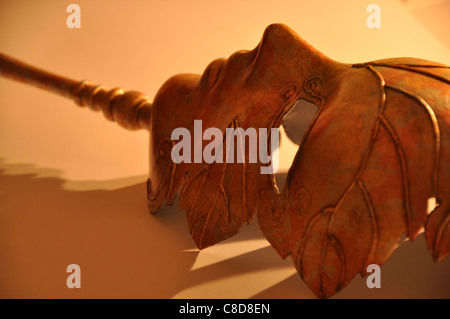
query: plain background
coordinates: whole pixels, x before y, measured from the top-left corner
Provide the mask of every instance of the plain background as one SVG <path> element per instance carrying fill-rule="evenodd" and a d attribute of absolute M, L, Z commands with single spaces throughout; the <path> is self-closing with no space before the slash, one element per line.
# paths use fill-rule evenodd
<path fill-rule="evenodd" d="M 200 252 L 195 247 L 187 231 L 184 214 L 175 207 L 165 207 L 155 216 L 147 212 L 145 187 L 148 153 L 147 132 L 129 132 L 104 119 L 101 114 L 78 108 L 73 102 L 38 89 L 0 78 L 0 297 L 5 298 L 270 298 L 315 298 L 297 274 L 290 259 L 281 260 L 261 234 L 255 221 L 230 240 Z M 255 48 L 266 26 L 275 22 L 285 23 L 320 51 L 341 62 L 362 62 L 388 57 L 411 56 L 450 64 L 449 21 L 450 1 L 429 0 L 402 1 L 328 0 L 306 1 L 271 0 L 223 1 L 198 0 L 136 1 L 74 1 L 0 1 L 0 51 L 37 66 L 77 80 L 88 79 L 105 86 L 139 90 L 153 97 L 164 80 L 177 73 L 201 73 L 209 62 L 219 57 L 227 57 L 237 50 Z M 421 236 L 416 242 L 403 244 L 382 268 L 380 289 L 368 289 L 359 276 L 335 298 L 450 298 L 450 259 L 434 264 Z M 68 29 L 66 8 L 71 2 L 81 6 L 81 29 Z M 381 6 L 381 29 L 368 29 L 366 8 L 371 2 Z M 66 267 L 73 262 L 81 267 L 81 289 L 68 289 Z M 296 149 L 284 140 L 281 151 L 282 169 L 287 170 Z"/>

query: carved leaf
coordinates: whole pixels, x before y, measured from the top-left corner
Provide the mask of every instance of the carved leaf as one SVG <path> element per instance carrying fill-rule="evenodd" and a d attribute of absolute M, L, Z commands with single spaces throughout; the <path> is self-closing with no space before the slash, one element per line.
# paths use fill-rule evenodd
<path fill-rule="evenodd" d="M 202 249 L 222 241 L 236 234 L 244 224 L 249 223 L 255 213 L 256 194 L 252 189 L 259 185 L 255 181 L 249 186 L 249 176 L 260 176 L 256 172 L 257 166 L 246 162 L 241 164 L 224 162 L 224 163 L 214 162 L 210 164 L 206 164 L 196 171 L 190 174 L 182 186 L 179 203 L 181 209 L 186 212 L 189 231 L 198 248 Z M 225 136 L 221 146 L 224 154 L 228 154 L 230 150 Z M 243 145 L 242 137 L 238 134 L 234 146 Z M 234 129 L 239 127 L 237 121 L 233 121 L 230 127 Z"/>
<path fill-rule="evenodd" d="M 365 276 L 368 264 L 382 265 L 396 248 L 403 234 L 413 240 L 425 229 L 425 236 L 430 250 L 436 261 L 445 258 L 450 251 L 450 68 L 410 59 L 392 59 L 355 66 L 348 80 L 344 81 L 333 100 L 323 102 L 301 145 L 289 174 L 283 196 L 285 203 L 278 208 L 284 210 L 282 220 L 277 227 L 278 234 L 264 230 L 276 225 L 268 218 L 273 212 L 260 210 L 263 232 L 281 255 L 291 254 L 299 274 L 318 297 L 329 297 L 347 285 L 358 272 Z M 434 198 L 439 206 L 432 205 Z"/>

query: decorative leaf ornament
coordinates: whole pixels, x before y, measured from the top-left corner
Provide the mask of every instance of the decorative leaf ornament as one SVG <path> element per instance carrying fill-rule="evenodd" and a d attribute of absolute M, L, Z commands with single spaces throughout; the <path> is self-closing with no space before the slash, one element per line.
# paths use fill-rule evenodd
<path fill-rule="evenodd" d="M 152 103 L 143 93 L 118 89 L 108 90 L 85 81 L 79 82 L 56 76 L 0 54 L 0 74 L 44 88 L 74 99 L 78 104 L 102 111 L 108 119 L 117 121 L 127 129 L 147 128 L 150 133 L 148 200 L 150 212 L 155 212 L 165 203 L 172 205 L 178 196 L 179 207 L 186 212 L 189 230 L 198 248 L 202 249 L 233 236 L 257 214 L 262 232 L 281 257 L 291 256 L 300 276 L 318 297 L 329 297 L 349 284 L 357 273 L 365 275 L 368 264 L 384 264 L 404 236 L 414 240 L 423 230 L 431 255 L 438 262 L 450 254 L 450 66 L 412 58 L 397 58 L 357 64 L 344 64 L 332 60 L 313 48 L 285 25 L 275 23 L 267 28 L 259 45 L 253 51 L 239 51 L 228 58 L 213 60 L 202 75 L 182 74 L 170 78 L 161 88 Z M 261 169 L 271 163 L 252 160 L 252 150 L 246 145 L 249 130 L 255 129 L 260 153 L 267 154 L 276 139 L 272 133 L 262 134 L 285 124 L 288 135 L 304 126 L 297 122 L 292 109 L 298 100 L 305 100 L 318 106 L 310 123 L 299 143 L 299 148 L 282 191 L 278 187 L 273 174 L 261 174 Z M 179 155 L 189 161 L 175 160 L 173 155 L 182 136 L 173 133 L 181 129 L 192 153 Z M 206 161 L 203 156 L 213 141 L 215 161 Z M 230 154 L 236 155 L 240 151 L 243 158 L 229 162 Z M 231 129 L 236 133 L 229 138 L 227 129 Z"/>
<path fill-rule="evenodd" d="M 287 245 L 282 247 L 282 254 L 291 253 L 299 274 L 318 297 L 329 297 L 347 285 L 358 272 L 365 276 L 368 264 L 382 265 L 397 246 L 403 233 L 413 241 L 424 228 L 428 245 L 435 260 L 440 261 L 449 254 L 450 220 L 449 216 L 450 194 L 450 69 L 440 65 L 408 59 L 391 59 L 354 66 L 354 72 L 346 83 L 359 83 L 359 89 L 356 93 L 351 85 L 341 88 L 335 99 L 324 101 L 319 110 L 319 114 L 303 143 L 290 170 L 284 196 L 286 202 L 284 226 L 278 230 L 286 233 Z"/>

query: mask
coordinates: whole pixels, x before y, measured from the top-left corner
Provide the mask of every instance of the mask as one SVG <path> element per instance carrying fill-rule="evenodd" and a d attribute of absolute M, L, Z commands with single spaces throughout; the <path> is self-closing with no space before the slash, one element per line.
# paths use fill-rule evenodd
<path fill-rule="evenodd" d="M 300 276 L 318 297 L 329 297 L 349 284 L 357 273 L 364 275 L 369 264 L 382 265 L 400 243 L 403 234 L 413 240 L 424 230 L 429 250 L 436 261 L 444 259 L 450 251 L 450 67 L 438 63 L 409 58 L 396 58 L 356 64 L 344 64 L 332 60 L 316 50 L 285 25 L 276 24 L 268 26 L 260 43 L 254 50 L 237 52 L 226 59 L 219 59 L 210 63 L 202 75 L 182 74 L 170 78 L 160 89 L 153 101 L 138 91 L 124 92 L 120 89 L 107 90 L 87 82 L 78 82 L 45 73 L 4 56 L 0 56 L 0 71 L 2 75 L 29 82 L 72 98 L 79 104 L 103 111 L 106 117 L 129 129 L 146 128 L 150 133 L 148 196 L 149 209 L 153 214 L 165 203 L 172 205 L 178 196 L 179 207 L 186 212 L 189 230 L 198 248 L 202 249 L 233 236 L 256 215 L 263 234 L 283 259 L 290 255 Z M 282 125 L 299 148 L 288 174 L 284 188 L 278 189 L 274 174 L 276 169 L 274 151 L 278 142 L 277 129 Z"/>

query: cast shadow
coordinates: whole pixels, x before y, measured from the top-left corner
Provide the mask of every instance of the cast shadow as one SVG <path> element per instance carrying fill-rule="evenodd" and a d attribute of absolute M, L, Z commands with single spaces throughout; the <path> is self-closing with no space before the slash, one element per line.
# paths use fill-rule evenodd
<path fill-rule="evenodd" d="M 290 259 L 282 260 L 264 239 L 255 220 L 230 240 L 198 252 L 188 232 L 184 214 L 175 206 L 163 206 L 157 214 L 149 214 L 146 205 L 146 176 L 137 176 L 119 180 L 74 182 L 63 180 L 61 171 L 37 168 L 29 164 L 10 164 L 0 161 L 0 298 L 315 298 L 297 274 Z M 335 298 L 449 298 L 450 259 L 435 265 L 426 249 L 423 237 L 419 237 L 416 242 L 403 244 L 382 268 L 382 289 L 368 289 L 363 278 L 357 277 Z M 78 264 L 81 269 L 82 289 L 68 289 L 66 283 L 68 275 L 66 269 L 69 264 Z M 280 187 L 287 174 L 279 174 L 276 179 Z"/>
<path fill-rule="evenodd" d="M 237 293 L 238 287 L 227 285 L 227 278 L 279 268 L 294 267 L 280 259 L 261 234 L 256 222 L 244 227 L 238 235 L 210 250 L 198 251 L 189 235 L 184 214 L 175 206 L 165 206 L 155 215 L 148 213 L 146 199 L 146 176 L 138 176 L 120 180 L 75 182 L 63 180 L 61 171 L 34 167 L 30 164 L 11 164 L 0 160 L 0 269 L 0 298 L 169 298 L 189 294 L 194 289 L 194 297 L 206 298 L 212 295 L 194 287 L 212 284 L 218 296 L 232 296 L 249 297 L 259 291 L 251 290 L 245 295 Z M 82 289 L 68 289 L 66 283 L 68 275 L 65 268 L 70 264 L 77 264 L 81 267 Z M 228 245 L 233 251 L 226 256 L 220 256 L 220 245 Z M 194 266 L 200 253 L 206 255 L 206 264 Z"/>
<path fill-rule="evenodd" d="M 409 241 L 398 247 L 391 257 L 381 268 L 381 288 L 376 288 L 368 289 L 366 282 L 366 278 L 357 275 L 349 285 L 332 297 L 332 299 L 450 299 L 450 259 L 448 258 L 436 264 L 432 259 L 430 255 L 423 235 L 420 235 L 413 243 Z M 297 298 L 300 278 L 296 273 L 285 279 L 267 289 L 253 296 L 253 298 L 259 298 L 263 299 L 268 298 Z"/>

